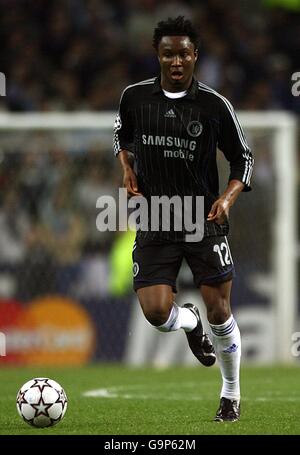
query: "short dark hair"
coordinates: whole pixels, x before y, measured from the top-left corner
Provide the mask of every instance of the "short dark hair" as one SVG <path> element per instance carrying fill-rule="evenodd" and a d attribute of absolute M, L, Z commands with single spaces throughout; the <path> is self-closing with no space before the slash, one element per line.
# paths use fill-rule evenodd
<path fill-rule="evenodd" d="M 194 45 L 195 49 L 197 49 L 199 44 L 199 40 L 198 35 L 190 20 L 187 19 L 183 16 L 179 16 L 173 19 L 171 17 L 164 21 L 159 22 L 154 30 L 152 46 L 157 50 L 162 37 L 167 36 L 189 36 L 190 40 Z"/>

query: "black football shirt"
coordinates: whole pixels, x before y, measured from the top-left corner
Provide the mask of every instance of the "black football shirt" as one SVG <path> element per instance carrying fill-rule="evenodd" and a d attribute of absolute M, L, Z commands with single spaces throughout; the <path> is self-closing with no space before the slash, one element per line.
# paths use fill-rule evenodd
<path fill-rule="evenodd" d="M 128 86 L 122 93 L 118 112 L 115 123 L 113 144 L 115 156 L 122 150 L 133 152 L 135 161 L 134 167 L 137 177 L 138 189 L 149 202 L 151 196 L 183 196 L 204 196 L 204 213 L 206 218 L 213 203 L 219 196 L 219 182 L 216 155 L 219 147 L 230 165 L 229 180 L 236 179 L 245 184 L 244 191 L 250 191 L 250 181 L 254 160 L 237 117 L 231 104 L 227 99 L 209 87 L 194 79 L 190 88 L 184 97 L 173 99 L 166 97 L 160 85 L 160 78 L 157 77 Z M 138 232 L 139 237 L 161 240 L 184 241 L 186 232 L 184 228 L 180 231 Z M 222 225 L 205 221 L 204 235 L 226 235 L 228 231 L 228 222 Z"/>

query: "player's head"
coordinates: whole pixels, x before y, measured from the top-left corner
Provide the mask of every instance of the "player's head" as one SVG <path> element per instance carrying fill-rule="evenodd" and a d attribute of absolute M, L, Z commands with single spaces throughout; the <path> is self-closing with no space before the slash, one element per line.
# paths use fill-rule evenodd
<path fill-rule="evenodd" d="M 181 15 L 174 19 L 168 18 L 168 20 L 159 22 L 154 30 L 153 41 L 153 46 L 156 50 L 161 68 L 162 84 L 163 88 L 172 91 L 179 91 L 187 89 L 191 82 L 198 55 L 198 36 L 191 22 Z"/>

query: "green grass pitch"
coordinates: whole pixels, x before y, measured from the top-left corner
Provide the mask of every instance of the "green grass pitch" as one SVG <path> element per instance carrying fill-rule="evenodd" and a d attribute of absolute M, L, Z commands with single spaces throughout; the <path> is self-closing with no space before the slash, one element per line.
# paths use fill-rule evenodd
<path fill-rule="evenodd" d="M 242 367 L 241 378 L 242 384 L 241 421 L 232 423 L 218 423 L 212 421 L 219 403 L 220 375 L 217 367 L 207 368 L 201 366 L 188 368 L 176 367 L 165 369 L 141 368 L 128 368 L 116 365 L 95 365 L 77 368 L 0 368 L 0 382 L 1 386 L 0 403 L 0 434 L 16 435 L 27 434 L 51 435 L 55 434 L 70 435 L 88 435 L 92 434 L 119 435 L 250 435 L 300 434 L 300 394 L 299 389 L 300 369 L 296 367 Z M 17 391 L 27 380 L 40 376 L 49 377 L 57 381 L 64 387 L 68 397 L 68 408 L 64 419 L 55 427 L 43 429 L 35 429 L 24 423 L 17 413 L 15 403 Z M 90 396 L 85 396 L 88 391 Z"/>

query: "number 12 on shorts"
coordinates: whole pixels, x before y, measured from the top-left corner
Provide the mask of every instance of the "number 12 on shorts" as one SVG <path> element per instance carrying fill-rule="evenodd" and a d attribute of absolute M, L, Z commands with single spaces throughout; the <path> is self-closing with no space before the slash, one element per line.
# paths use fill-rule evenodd
<path fill-rule="evenodd" d="M 214 252 L 218 253 L 220 260 L 222 266 L 228 265 L 233 263 L 229 247 L 228 243 L 222 242 L 220 245 L 216 244 L 214 245 L 213 250 Z"/>

